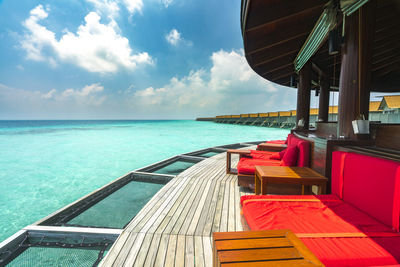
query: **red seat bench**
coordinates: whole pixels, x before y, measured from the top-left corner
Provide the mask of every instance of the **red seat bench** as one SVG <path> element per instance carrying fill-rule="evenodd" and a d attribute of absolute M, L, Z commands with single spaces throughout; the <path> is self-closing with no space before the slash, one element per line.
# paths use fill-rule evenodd
<path fill-rule="evenodd" d="M 288 140 L 288 137 L 292 134 L 289 134 L 286 140 L 273 140 L 265 141 L 265 143 L 272 144 L 287 144 Z M 257 148 L 258 150 L 258 145 Z"/>
<path fill-rule="evenodd" d="M 391 265 L 400 263 L 400 235 L 399 231 L 400 217 L 400 163 L 392 161 L 354 153 L 342 152 L 333 152 L 332 171 L 332 194 L 317 196 L 243 196 L 241 199 L 243 215 L 250 229 L 257 230 L 290 229 L 299 236 L 309 249 L 327 266 L 334 266 L 343 265 L 352 266 Z"/>
<path fill-rule="evenodd" d="M 289 134 L 287 140 L 287 146 L 289 147 L 282 152 L 267 152 L 263 151 L 251 150 L 250 155 L 240 159 L 237 166 L 238 174 L 238 185 L 247 187 L 250 185 L 254 184 L 254 180 L 255 166 L 259 165 L 262 166 L 290 166 L 309 167 L 311 146 L 310 142 L 299 138 L 292 134 Z M 297 157 L 292 163 L 288 164 L 282 161 L 282 157 L 284 157 L 284 153 L 292 147 L 296 147 L 298 152 L 297 153 Z"/>

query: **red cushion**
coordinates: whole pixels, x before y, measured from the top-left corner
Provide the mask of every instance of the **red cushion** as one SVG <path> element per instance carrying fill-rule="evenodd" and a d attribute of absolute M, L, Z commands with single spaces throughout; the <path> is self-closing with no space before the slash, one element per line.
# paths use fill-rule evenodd
<path fill-rule="evenodd" d="M 298 147 L 299 151 L 299 155 L 297 163 L 297 166 L 302 167 L 309 167 L 310 165 L 310 142 L 299 138 L 292 134 L 288 137 L 288 147 L 289 147 L 294 145 Z"/>
<path fill-rule="evenodd" d="M 279 152 L 277 152 L 273 154 L 270 156 L 270 159 L 279 160 L 281 160 L 281 157 Z"/>
<path fill-rule="evenodd" d="M 287 148 L 283 150 L 279 152 L 278 151 L 280 158 L 281 160 L 283 158 L 285 153 L 286 153 L 287 149 Z"/>
<path fill-rule="evenodd" d="M 302 242 L 306 245 L 325 266 L 367 266 L 398 265 L 400 261 L 400 238 L 385 237 L 387 238 L 301 238 Z"/>
<path fill-rule="evenodd" d="M 289 146 L 291 141 L 290 139 L 292 138 L 293 134 L 289 134 L 286 140 L 286 144 Z"/>
<path fill-rule="evenodd" d="M 385 224 L 399 230 L 400 210 L 400 163 L 394 161 L 382 159 L 355 153 L 348 153 L 344 161 L 343 184 L 343 200 L 349 203 Z"/>
<path fill-rule="evenodd" d="M 250 175 L 254 175 L 255 171 L 255 166 L 279 166 L 281 161 L 275 160 L 252 159 L 247 158 L 244 158 L 240 159 L 237 165 L 237 169 L 239 174 Z"/>
<path fill-rule="evenodd" d="M 250 154 L 251 158 L 258 159 L 268 159 L 266 160 L 270 159 L 270 156 L 277 152 L 274 152 L 266 151 L 250 150 Z"/>
<path fill-rule="evenodd" d="M 343 179 L 344 161 L 348 153 L 346 152 L 336 151 L 332 153 L 332 162 L 331 183 L 331 188 L 332 194 L 334 194 L 341 198 L 343 197 L 342 192 L 343 183 Z"/>
<path fill-rule="evenodd" d="M 314 197 L 321 201 L 315 202 L 293 201 L 265 201 L 266 198 L 253 200 L 242 200 L 243 214 L 251 230 L 284 229 L 290 229 L 296 233 L 338 233 L 373 232 L 392 232 L 391 228 L 379 222 L 365 213 L 352 206 L 332 195 L 322 198 L 314 196 L 308 196 L 307 199 Z M 275 199 L 277 197 L 270 194 L 269 198 Z M 304 199 L 304 196 L 297 196 L 297 199 Z M 289 198 L 286 195 L 284 199 Z M 296 196 L 291 197 L 296 199 Z"/>
<path fill-rule="evenodd" d="M 297 146 L 290 146 L 292 147 L 288 147 L 283 157 L 281 162 L 281 166 L 296 166 L 298 159 L 299 150 L 298 150 Z"/>
<path fill-rule="evenodd" d="M 325 200 L 338 200 L 340 199 L 336 196 L 331 194 L 332 195 L 303 195 L 300 197 L 297 195 L 247 195 L 241 196 L 240 201 L 240 203 L 243 207 L 243 202 L 246 200 L 259 200 L 263 201 L 266 199 L 300 199 L 298 198 L 305 199 L 317 199 L 322 201 Z"/>
<path fill-rule="evenodd" d="M 285 144 L 286 140 L 269 140 L 271 141 L 266 141 L 266 143 L 275 144 Z"/>
<path fill-rule="evenodd" d="M 244 196 L 241 198 L 243 209 L 243 214 L 251 230 L 259 230 L 290 229 L 297 234 L 306 233 L 346 233 L 391 232 L 390 228 L 371 217 L 349 204 L 341 200 L 336 195 L 314 196 L 271 196 Z M 373 238 L 356 238 L 352 237 L 344 238 L 302 238 L 302 240 L 311 251 L 327 266 L 338 265 L 373 265 L 396 264 L 400 261 L 400 235 L 399 237 Z M 276 199 L 316 199 L 321 200 L 318 202 L 288 201 L 264 201 L 271 198 Z"/>
<path fill-rule="evenodd" d="M 306 141 L 302 141 L 297 144 L 297 148 L 299 149 L 299 155 L 297 163 L 297 166 L 302 167 L 309 167 L 310 165 L 310 142 Z"/>

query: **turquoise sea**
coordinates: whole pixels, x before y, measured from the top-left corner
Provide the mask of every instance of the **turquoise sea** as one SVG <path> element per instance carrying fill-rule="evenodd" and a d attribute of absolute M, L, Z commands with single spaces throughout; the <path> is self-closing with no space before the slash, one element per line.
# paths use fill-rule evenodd
<path fill-rule="evenodd" d="M 0 242 L 17 231 L 130 171 L 175 155 L 213 146 L 239 142 L 285 138 L 289 131 L 285 129 L 280 129 L 235 125 L 218 124 L 211 122 L 181 121 L 95 121 L 0 121 Z"/>

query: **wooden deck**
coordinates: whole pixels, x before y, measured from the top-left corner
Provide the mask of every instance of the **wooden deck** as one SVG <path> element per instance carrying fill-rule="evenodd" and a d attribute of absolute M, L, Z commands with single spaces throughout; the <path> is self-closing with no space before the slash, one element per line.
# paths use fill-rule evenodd
<path fill-rule="evenodd" d="M 186 170 L 173 179 L 160 190 L 145 206 L 129 224 L 124 230 L 99 266 L 212 266 L 212 232 L 229 231 L 242 231 L 240 219 L 240 196 L 246 193 L 240 191 L 237 185 L 237 175 L 225 174 L 226 153 L 222 153 L 210 158 L 206 159 Z"/>

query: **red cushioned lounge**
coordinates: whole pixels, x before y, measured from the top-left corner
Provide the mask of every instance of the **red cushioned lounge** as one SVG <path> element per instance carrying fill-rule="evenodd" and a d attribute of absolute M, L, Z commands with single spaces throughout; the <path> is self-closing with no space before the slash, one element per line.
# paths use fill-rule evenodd
<path fill-rule="evenodd" d="M 254 159 L 270 159 L 272 155 L 273 156 L 275 156 L 280 153 L 276 152 L 262 151 L 254 150 L 250 150 L 250 157 Z"/>
<path fill-rule="evenodd" d="M 298 154 L 297 161 L 287 155 L 290 160 L 283 164 L 281 164 L 284 156 L 279 156 L 280 160 L 278 160 L 277 152 L 273 152 L 252 150 L 250 154 L 252 160 L 246 157 L 240 159 L 237 168 L 239 174 L 248 175 L 253 175 L 255 172 L 255 166 L 259 165 L 262 166 L 281 166 L 279 165 L 289 166 L 309 167 L 310 149 L 310 142 L 301 139 L 292 134 L 289 134 L 287 139 L 288 141 L 288 148 L 296 146 L 298 150 Z M 272 159 L 270 155 L 274 155 Z M 287 148 L 284 154 L 286 154 Z"/>
<path fill-rule="evenodd" d="M 327 266 L 344 266 L 342 265 L 363 266 L 397 264 L 400 262 L 400 235 L 397 237 L 384 237 L 364 238 L 355 237 L 337 238 L 301 238 L 301 234 L 308 233 L 382 233 L 394 234 L 392 229 L 343 201 L 334 195 L 322 196 L 324 197 L 306 196 L 262 196 L 263 200 L 270 199 L 299 199 L 303 200 L 320 199 L 320 202 L 288 201 L 290 202 L 278 201 L 261 201 L 259 196 L 259 200 L 243 197 L 242 201 L 243 205 L 243 213 L 251 230 L 290 229 L 295 233 L 299 235 L 301 239 L 310 250 Z"/>
<path fill-rule="evenodd" d="M 319 201 L 313 201 L 305 202 L 303 197 L 282 198 L 278 200 L 274 199 L 274 196 L 267 196 L 270 198 L 243 200 L 243 213 L 251 230 L 276 229 L 290 229 L 296 233 L 346 233 L 369 232 L 384 232 L 393 233 L 391 227 L 385 225 L 363 212 L 333 195 L 329 195 L 332 197 L 327 197 Z M 275 201 L 267 201 L 272 198 Z M 289 198 L 292 201 L 284 201 Z M 301 201 L 293 201 L 299 199 Z"/>
<path fill-rule="evenodd" d="M 246 158 L 242 158 L 237 165 L 237 169 L 239 174 L 246 174 L 251 175 L 255 173 L 255 166 L 261 165 L 266 166 L 280 166 L 281 162 L 282 161 L 276 160 L 256 159 Z"/>
<path fill-rule="evenodd" d="M 290 133 L 287 138 L 285 139 L 287 140 L 273 140 L 265 141 L 265 143 L 274 144 L 288 144 L 289 137 L 292 135 Z M 258 145 L 257 148 L 258 150 Z"/>
<path fill-rule="evenodd" d="M 296 233 L 310 250 L 327 266 L 344 266 L 396 265 L 400 263 L 400 236 L 399 232 L 400 212 L 400 164 L 396 162 L 367 156 L 354 153 L 334 152 L 332 164 L 332 195 L 318 196 L 243 196 L 241 200 L 244 216 L 251 230 L 290 229 Z M 366 237 L 359 237 L 360 233 Z"/>
<path fill-rule="evenodd" d="M 271 141 L 266 141 L 266 143 L 277 144 L 285 144 L 286 142 L 286 140 L 269 140 Z"/>
<path fill-rule="evenodd" d="M 302 242 L 306 245 L 325 266 L 399 266 L 400 258 L 400 238 L 386 237 L 382 238 L 301 238 Z"/>

